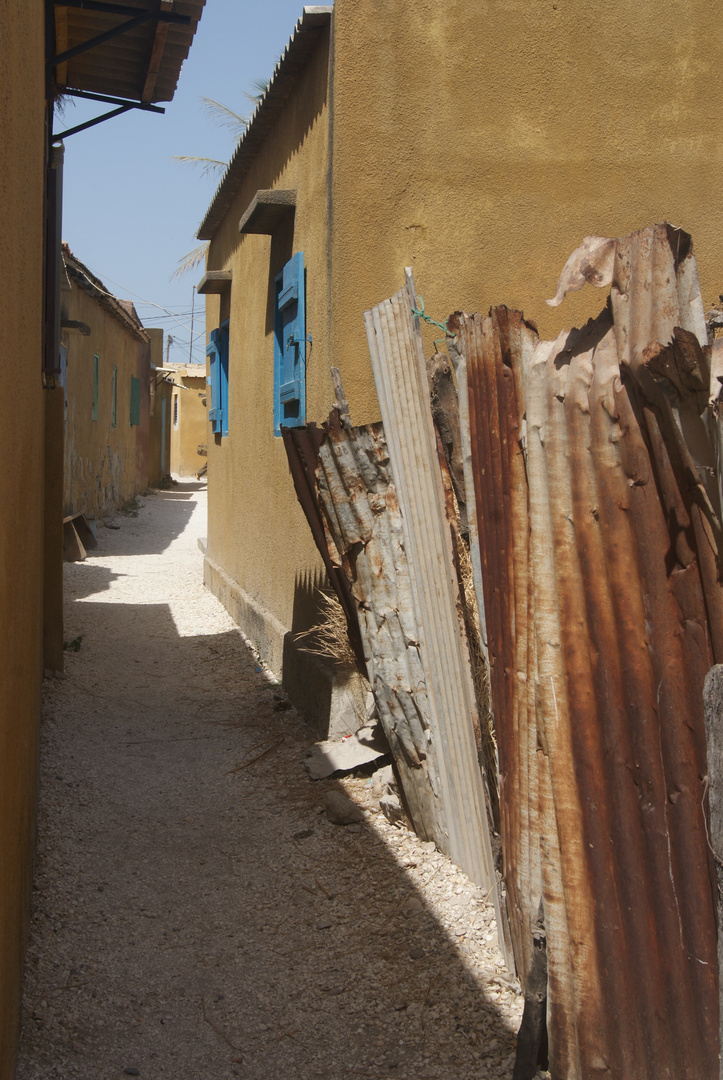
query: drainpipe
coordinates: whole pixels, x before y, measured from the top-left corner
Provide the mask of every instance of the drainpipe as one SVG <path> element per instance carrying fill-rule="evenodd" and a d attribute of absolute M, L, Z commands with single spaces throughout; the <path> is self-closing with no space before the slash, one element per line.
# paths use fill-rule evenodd
<path fill-rule="evenodd" d="M 60 340 L 61 322 L 60 289 L 62 270 L 61 248 L 62 244 L 62 213 L 64 148 L 62 144 L 51 146 L 47 175 L 47 201 L 46 266 L 46 304 L 45 317 L 46 327 L 43 371 L 46 378 L 46 385 L 52 385 L 54 379 L 60 375 Z"/>

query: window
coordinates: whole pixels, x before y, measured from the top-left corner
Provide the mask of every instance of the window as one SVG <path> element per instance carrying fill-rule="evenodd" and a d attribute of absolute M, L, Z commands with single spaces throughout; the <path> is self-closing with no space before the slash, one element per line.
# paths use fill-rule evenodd
<path fill-rule="evenodd" d="M 228 435 L 229 359 L 229 319 L 210 332 L 206 353 L 210 361 L 209 381 L 211 392 L 211 406 L 209 413 L 212 433 L 223 436 Z"/>
<path fill-rule="evenodd" d="M 274 335 L 274 435 L 280 435 L 282 426 L 297 427 L 305 425 L 305 383 L 306 349 L 304 260 L 302 252 L 297 252 L 285 266 L 275 280 Z"/>
<path fill-rule="evenodd" d="M 136 426 L 140 425 L 140 380 L 131 375 L 130 386 L 130 426 Z"/>
<path fill-rule="evenodd" d="M 173 427 L 178 429 L 179 398 L 178 392 L 175 392 L 173 400 Z"/>
<path fill-rule="evenodd" d="M 113 365 L 112 374 L 111 399 L 111 423 L 113 427 L 116 427 L 117 421 L 117 367 Z"/>
<path fill-rule="evenodd" d="M 93 359 L 93 390 L 92 413 L 91 420 L 98 421 L 99 391 L 99 369 L 100 359 L 98 354 L 94 354 Z"/>

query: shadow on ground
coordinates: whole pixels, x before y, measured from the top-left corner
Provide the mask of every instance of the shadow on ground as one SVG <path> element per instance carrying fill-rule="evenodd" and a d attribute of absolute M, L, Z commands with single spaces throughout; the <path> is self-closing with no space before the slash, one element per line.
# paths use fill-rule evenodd
<path fill-rule="evenodd" d="M 151 490 L 147 495 L 139 496 L 137 502 L 140 507 L 155 500 L 165 503 L 168 512 L 163 519 L 158 518 L 157 527 L 151 532 L 138 521 L 138 511 L 120 509 L 98 528 L 98 539 L 102 551 L 109 532 L 114 538 L 113 555 L 135 555 L 158 554 L 164 552 L 185 529 L 195 509 L 194 494 L 206 490 L 206 481 L 189 480 L 176 483 L 169 489 Z"/>
<path fill-rule="evenodd" d="M 389 1080 L 510 1076 L 514 1036 L 500 1001 L 510 996 L 473 972 L 414 886 L 414 853 L 402 867 L 369 824 L 335 827 L 324 815 L 324 796 L 335 781 L 310 782 L 300 763 L 313 736 L 266 678 L 236 632 L 179 638 L 168 606 L 95 603 L 69 606 L 69 634 L 83 628 L 82 650 L 69 657 L 67 678 L 50 682 L 43 731 L 40 845 L 18 1080 L 55 1075 L 121 1077 L 129 1067 L 143 1077 L 329 1080 L 360 1076 Z M 170 533 L 182 520 L 171 515 Z M 480 893 L 479 914 L 488 910 Z"/>

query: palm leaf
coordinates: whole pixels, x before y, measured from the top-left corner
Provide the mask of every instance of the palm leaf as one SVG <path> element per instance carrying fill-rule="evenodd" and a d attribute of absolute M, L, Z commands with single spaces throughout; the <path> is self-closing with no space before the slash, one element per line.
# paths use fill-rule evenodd
<path fill-rule="evenodd" d="M 178 266 L 171 276 L 170 280 L 182 276 L 187 272 L 195 268 L 200 264 L 205 262 L 207 252 L 209 245 L 209 241 L 205 241 L 194 249 L 178 260 Z"/>
<path fill-rule="evenodd" d="M 202 97 L 204 111 L 210 116 L 217 125 L 231 129 L 235 136 L 238 137 L 245 131 L 248 124 L 248 118 L 240 115 L 235 112 L 227 106 L 207 97 Z"/>
<path fill-rule="evenodd" d="M 181 156 L 175 155 L 173 159 L 193 167 L 200 166 L 202 177 L 208 176 L 217 177 L 221 172 L 227 168 L 227 162 L 206 157 L 188 156 Z"/>

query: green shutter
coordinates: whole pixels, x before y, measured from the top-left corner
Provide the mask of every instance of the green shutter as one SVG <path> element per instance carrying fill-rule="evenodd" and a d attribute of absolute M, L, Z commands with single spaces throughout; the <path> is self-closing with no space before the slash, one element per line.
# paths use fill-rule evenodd
<path fill-rule="evenodd" d="M 136 426 L 140 425 L 140 381 L 137 377 L 131 376 L 130 397 L 130 426 Z"/>
<path fill-rule="evenodd" d="M 93 392 L 92 415 L 92 421 L 98 421 L 99 392 L 99 367 L 100 359 L 98 354 L 94 354 L 93 359 Z"/>

